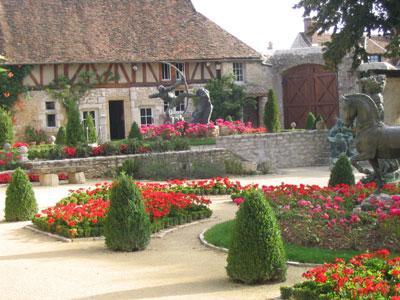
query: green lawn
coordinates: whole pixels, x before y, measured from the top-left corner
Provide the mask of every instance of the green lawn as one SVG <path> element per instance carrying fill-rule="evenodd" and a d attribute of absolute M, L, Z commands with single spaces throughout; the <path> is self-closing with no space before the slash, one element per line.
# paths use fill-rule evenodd
<path fill-rule="evenodd" d="M 295 261 L 305 263 L 317 263 L 332 262 L 336 258 L 342 258 L 347 260 L 353 256 L 361 253 L 366 251 L 342 250 L 332 250 L 316 248 L 309 248 L 297 246 L 289 244 L 285 244 L 285 248 L 288 261 Z M 229 248 L 230 241 L 233 228 L 234 224 L 234 220 L 233 220 L 218 224 L 206 231 L 205 236 L 206 241 L 212 244 L 220 247 Z"/>

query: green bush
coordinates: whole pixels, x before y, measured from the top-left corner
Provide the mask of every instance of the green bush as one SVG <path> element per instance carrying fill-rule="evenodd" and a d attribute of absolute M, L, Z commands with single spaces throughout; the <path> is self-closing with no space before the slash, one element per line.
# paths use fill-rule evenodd
<path fill-rule="evenodd" d="M 66 145 L 67 142 L 66 131 L 65 127 L 61 126 L 58 131 L 57 134 L 56 138 L 56 142 L 54 142 L 58 145 Z"/>
<path fill-rule="evenodd" d="M 92 144 L 97 142 L 97 133 L 93 118 L 91 114 L 88 114 L 87 118 L 86 119 L 86 124 L 85 133 L 87 129 L 87 142 Z"/>
<path fill-rule="evenodd" d="M 229 249 L 227 270 L 228 276 L 234 280 L 248 284 L 253 284 L 274 281 L 284 281 L 286 277 L 286 257 L 280 232 L 277 221 L 272 209 L 261 191 L 255 190 L 251 190 L 243 194 L 246 201 L 242 203 L 239 210 L 236 215 L 236 220 L 233 232 L 231 244 Z"/>
<path fill-rule="evenodd" d="M 131 128 L 128 137 L 130 139 L 134 139 L 143 140 L 143 136 L 137 123 L 135 122 L 133 122 L 131 126 Z"/>
<path fill-rule="evenodd" d="M 140 162 L 141 161 L 131 159 L 124 161 L 124 162 L 118 172 L 120 174 L 125 173 L 125 174 L 134 178 L 138 176 L 139 170 L 141 165 Z"/>
<path fill-rule="evenodd" d="M 67 141 L 67 145 L 71 146 L 75 146 L 79 144 L 79 143 L 83 143 L 87 140 L 84 137 L 84 132 L 82 124 L 81 125 L 79 110 L 78 106 L 76 102 L 72 100 L 71 99 L 68 103 L 67 108 L 67 122 L 66 131 Z"/>
<path fill-rule="evenodd" d="M 339 184 L 355 185 L 355 179 L 352 168 L 351 164 L 346 154 L 342 153 L 331 171 L 329 182 L 329 186 L 335 186 Z"/>
<path fill-rule="evenodd" d="M 188 139 L 187 138 L 175 137 L 171 139 L 172 147 L 173 150 L 176 151 L 180 151 L 189 150 L 190 148 L 190 144 Z"/>
<path fill-rule="evenodd" d="M 5 212 L 5 217 L 6 221 L 10 222 L 17 221 L 26 221 L 31 220 L 37 211 L 37 205 L 32 186 L 27 176 L 23 170 L 18 168 L 13 172 L 12 180 L 6 191 Z"/>
<path fill-rule="evenodd" d="M 14 134 L 13 133 L 13 128 L 11 115 L 6 111 L 0 107 L 0 147 L 1 147 L 6 143 L 10 143 L 10 145 L 13 141 Z"/>
<path fill-rule="evenodd" d="M 317 127 L 315 127 L 316 122 L 316 118 L 314 114 L 311 112 L 309 112 L 307 118 L 306 122 L 305 129 L 309 130 L 313 130 Z"/>
<path fill-rule="evenodd" d="M 114 180 L 110 198 L 111 202 L 109 211 L 105 222 L 104 233 L 106 245 L 109 248 L 116 251 L 136 251 L 145 249 L 149 243 L 151 231 L 149 216 L 146 212 L 141 193 L 137 186 L 132 182 L 132 178 L 122 173 L 115 182 Z"/>
<path fill-rule="evenodd" d="M 264 124 L 268 131 L 269 132 L 278 132 L 281 130 L 280 115 L 278 101 L 276 95 L 273 90 L 270 89 L 268 93 L 268 101 L 265 106 L 264 115 Z"/>
<path fill-rule="evenodd" d="M 48 137 L 45 131 L 41 129 L 36 129 L 31 126 L 27 126 L 25 129 L 25 138 L 26 142 L 34 142 L 39 145 L 41 143 L 47 143 L 48 141 Z"/>
<path fill-rule="evenodd" d="M 112 142 L 109 142 L 102 144 L 103 151 L 103 155 L 106 156 L 118 155 L 119 153 L 119 146 L 116 144 Z"/>

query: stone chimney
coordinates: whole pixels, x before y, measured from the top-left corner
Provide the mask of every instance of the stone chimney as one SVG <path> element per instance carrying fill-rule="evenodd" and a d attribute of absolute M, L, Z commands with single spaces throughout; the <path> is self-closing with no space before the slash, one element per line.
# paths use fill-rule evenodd
<path fill-rule="evenodd" d="M 308 18 L 304 18 L 304 33 L 308 35 L 308 33 L 313 23 L 312 18 L 310 17 L 306 17 Z"/>
<path fill-rule="evenodd" d="M 268 48 L 266 49 L 270 50 L 273 50 L 273 45 L 272 41 L 269 41 L 268 44 Z"/>

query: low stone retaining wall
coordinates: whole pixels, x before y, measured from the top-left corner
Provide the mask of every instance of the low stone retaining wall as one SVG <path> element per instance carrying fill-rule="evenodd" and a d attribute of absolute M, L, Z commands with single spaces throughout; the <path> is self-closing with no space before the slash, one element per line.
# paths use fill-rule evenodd
<path fill-rule="evenodd" d="M 118 156 L 96 157 L 85 158 L 47 161 L 33 161 L 26 163 L 25 167 L 34 173 L 47 174 L 56 174 L 60 172 L 73 173 L 84 172 L 86 178 L 90 179 L 97 178 L 101 178 L 110 175 L 127 160 L 132 159 L 140 161 L 145 169 L 147 164 L 157 162 L 161 166 L 167 166 L 182 172 L 183 175 L 186 171 L 194 166 L 216 167 L 220 166 L 224 169 L 224 162 L 228 159 L 232 159 L 233 155 L 227 150 L 219 148 L 214 149 L 185 151 L 143 154 L 128 155 Z"/>
<path fill-rule="evenodd" d="M 249 135 L 238 135 L 217 137 L 217 148 L 225 148 L 243 159 L 257 163 L 259 165 L 265 163 L 270 165 L 273 169 L 280 168 L 288 168 L 325 165 L 329 165 L 330 147 L 327 139 L 328 131 L 299 131 Z"/>

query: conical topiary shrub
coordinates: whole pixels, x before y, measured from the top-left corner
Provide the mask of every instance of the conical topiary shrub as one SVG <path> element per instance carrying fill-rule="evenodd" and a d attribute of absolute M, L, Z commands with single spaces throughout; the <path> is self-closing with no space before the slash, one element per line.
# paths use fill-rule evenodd
<path fill-rule="evenodd" d="M 142 199 L 141 193 L 130 177 L 122 173 L 113 184 L 110 200 L 111 200 L 110 208 L 105 222 L 104 233 L 106 245 L 109 248 L 116 251 L 136 251 L 145 249 L 149 242 L 151 232 L 149 216 L 147 214 Z"/>
<path fill-rule="evenodd" d="M 131 126 L 131 128 L 128 137 L 130 139 L 135 139 L 135 138 L 139 140 L 143 140 L 143 136 L 137 123 L 135 122 L 133 122 Z"/>
<path fill-rule="evenodd" d="M 309 112 L 307 118 L 306 122 L 305 129 L 310 130 L 314 130 L 315 128 L 316 119 L 315 115 L 311 112 Z"/>
<path fill-rule="evenodd" d="M 97 142 L 97 133 L 93 118 L 91 114 L 88 114 L 87 118 L 86 119 L 86 124 L 85 133 L 87 129 L 87 142 L 92 144 Z"/>
<path fill-rule="evenodd" d="M 65 127 L 61 126 L 58 131 L 57 134 L 55 143 L 58 145 L 66 145 L 66 132 Z"/>
<path fill-rule="evenodd" d="M 339 184 L 355 185 L 355 179 L 350 161 L 349 160 L 345 153 L 342 153 L 331 171 L 329 182 L 329 186 L 335 186 Z"/>
<path fill-rule="evenodd" d="M 268 131 L 269 132 L 279 132 L 281 128 L 280 119 L 279 105 L 278 104 L 277 98 L 273 90 L 270 89 L 268 93 L 268 101 L 265 106 L 264 115 L 264 124 Z"/>
<path fill-rule="evenodd" d="M 227 270 L 228 276 L 234 280 L 248 284 L 253 284 L 274 281 L 284 281 L 286 277 L 286 257 L 280 232 L 277 221 L 272 209 L 261 191 L 255 190 L 247 192 L 244 196 L 246 202 L 242 203 L 239 210 L 236 215 L 236 220 L 232 235 L 232 239 L 227 260 L 228 261 Z"/>
<path fill-rule="evenodd" d="M 13 141 L 14 134 L 13 133 L 13 127 L 11 115 L 6 111 L 0 107 L 0 148 L 6 143 L 10 143 L 10 145 Z"/>
<path fill-rule="evenodd" d="M 78 105 L 74 100 L 70 100 L 68 103 L 67 108 L 67 119 L 68 117 L 66 129 L 67 145 L 71 146 L 75 146 L 81 143 L 85 142 L 83 127 L 80 120 L 80 117 Z"/>
<path fill-rule="evenodd" d="M 6 192 L 5 213 L 5 217 L 6 221 L 10 222 L 17 221 L 24 221 L 31 220 L 37 211 L 37 205 L 32 186 L 27 176 L 23 170 L 18 168 L 13 172 L 12 180 L 8 187 Z"/>

